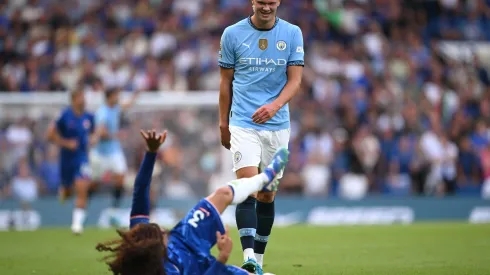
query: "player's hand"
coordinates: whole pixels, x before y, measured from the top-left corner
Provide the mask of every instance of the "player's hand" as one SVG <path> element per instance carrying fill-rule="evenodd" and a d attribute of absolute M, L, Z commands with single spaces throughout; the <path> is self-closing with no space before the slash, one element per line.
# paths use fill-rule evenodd
<path fill-rule="evenodd" d="M 252 115 L 252 119 L 254 123 L 261 124 L 265 123 L 269 120 L 277 113 L 280 108 L 278 105 L 271 103 L 272 104 L 267 104 L 261 107 Z"/>
<path fill-rule="evenodd" d="M 149 130 L 145 131 L 141 130 L 140 133 L 145 140 L 146 141 L 147 151 L 152 152 L 154 153 L 158 151 L 159 147 L 165 142 L 167 135 L 167 131 L 165 131 L 159 134 L 157 134 L 155 130 Z"/>
<path fill-rule="evenodd" d="M 64 145 L 64 147 L 70 150 L 75 151 L 78 147 L 78 141 L 75 139 L 67 139 L 69 140 L 65 140 Z"/>
<path fill-rule="evenodd" d="M 89 145 L 90 147 L 94 146 L 99 142 L 99 138 L 96 134 L 92 134 L 90 137 L 89 141 Z"/>
<path fill-rule="evenodd" d="M 217 247 L 219 251 L 219 254 L 218 259 L 221 263 L 225 264 L 227 261 L 231 253 L 233 245 L 232 240 L 229 236 L 229 231 L 228 227 L 225 228 L 225 232 L 226 233 L 222 234 L 218 231 L 216 232 L 217 240 Z"/>
<path fill-rule="evenodd" d="M 223 147 L 224 147 L 229 150 L 231 147 L 231 141 L 230 143 L 231 137 L 231 135 L 228 124 L 227 126 L 220 126 L 221 143 Z"/>

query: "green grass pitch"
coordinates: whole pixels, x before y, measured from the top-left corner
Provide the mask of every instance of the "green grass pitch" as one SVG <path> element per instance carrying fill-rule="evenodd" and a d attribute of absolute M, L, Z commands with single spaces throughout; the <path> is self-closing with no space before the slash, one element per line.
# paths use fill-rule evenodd
<path fill-rule="evenodd" d="M 459 223 L 423 223 L 411 225 L 335 227 L 319 227 L 297 226 L 285 228 L 274 228 L 265 258 L 265 271 L 280 275 L 318 274 L 333 275 L 442 275 L 490 275 L 490 225 L 474 225 Z M 109 274 L 105 265 L 97 261 L 102 255 L 94 250 L 95 243 L 116 237 L 114 232 L 94 229 L 89 229 L 81 236 L 75 236 L 67 229 L 46 229 L 33 232 L 0 232 L 0 275 L 25 275 L 29 274 L 52 275 L 76 275 Z M 236 229 L 230 228 L 234 241 L 234 252 L 229 264 L 241 264 L 240 246 Z"/>

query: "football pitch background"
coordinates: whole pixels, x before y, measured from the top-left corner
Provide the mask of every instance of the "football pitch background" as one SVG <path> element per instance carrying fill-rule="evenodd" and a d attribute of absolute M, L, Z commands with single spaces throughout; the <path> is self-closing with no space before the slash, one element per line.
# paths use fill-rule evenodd
<path fill-rule="evenodd" d="M 266 254 L 264 271 L 280 275 L 318 274 L 333 275 L 417 275 L 486 275 L 490 274 L 490 224 L 448 223 L 439 223 L 419 223 L 407 225 L 339 226 L 331 227 L 320 227 L 300 225 L 280 228 L 274 228 Z M 19 232 L 0 232 L 0 275 L 24 275 L 31 274 L 54 275 L 75 275 L 110 274 L 105 265 L 98 261 L 104 254 L 95 251 L 96 243 L 117 237 L 115 231 L 90 228 L 81 236 L 73 236 L 68 227 Z M 229 228 L 235 244 L 229 263 L 239 265 L 242 261 L 237 229 Z"/>

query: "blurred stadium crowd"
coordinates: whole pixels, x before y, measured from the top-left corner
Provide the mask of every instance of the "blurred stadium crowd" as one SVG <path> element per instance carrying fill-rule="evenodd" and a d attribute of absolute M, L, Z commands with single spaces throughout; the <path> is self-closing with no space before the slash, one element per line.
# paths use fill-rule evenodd
<path fill-rule="evenodd" d="M 490 120 L 490 79 L 484 63 L 476 56 L 468 63 L 446 57 L 436 45 L 441 40 L 490 41 L 490 1 L 477 0 L 473 1 L 444 0 L 436 1 L 368 0 L 346 1 L 283 0 L 279 12 L 280 17 L 300 26 L 303 32 L 307 57 L 301 93 L 290 103 L 292 119 L 291 161 L 283 181 L 281 193 L 314 196 L 337 195 L 362 198 L 367 192 L 395 195 L 430 194 L 479 194 L 483 184 L 490 176 L 489 124 Z M 28 93 L 34 91 L 64 91 L 80 87 L 91 92 L 102 92 L 105 88 L 118 86 L 125 90 L 170 91 L 218 90 L 219 81 L 217 58 L 220 36 L 225 27 L 249 15 L 251 11 L 249 0 L 64 0 L 12 0 L 0 2 L 0 91 Z M 130 132 L 142 126 L 168 127 L 172 133 L 171 141 L 163 151 L 162 194 L 170 196 L 204 195 L 208 180 L 218 177 L 220 162 L 233 160 L 221 158 L 217 122 L 217 110 L 194 109 L 131 114 L 127 117 L 124 141 L 130 166 L 137 170 L 141 150 L 138 137 Z M 41 194 L 56 194 L 59 170 L 56 149 L 45 144 L 43 137 L 47 117 L 31 117 L 17 121 L 3 120 L 0 130 L 0 184 L 3 195 L 8 196 L 16 186 L 37 185 Z"/>

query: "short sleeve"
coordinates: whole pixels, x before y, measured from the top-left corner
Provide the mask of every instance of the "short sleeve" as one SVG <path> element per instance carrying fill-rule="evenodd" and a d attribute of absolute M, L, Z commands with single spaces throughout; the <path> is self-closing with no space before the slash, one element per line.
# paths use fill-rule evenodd
<path fill-rule="evenodd" d="M 287 66 L 304 66 L 304 54 L 303 41 L 303 37 L 302 32 L 300 28 L 296 26 L 294 30 L 291 44 L 292 46 L 290 50 L 290 53 Z"/>
<path fill-rule="evenodd" d="M 233 38 L 231 34 L 229 28 L 225 29 L 222 35 L 220 43 L 220 47 L 218 55 L 218 62 L 219 66 L 224 68 L 228 68 L 230 69 L 235 67 L 235 60 L 234 47 Z"/>

